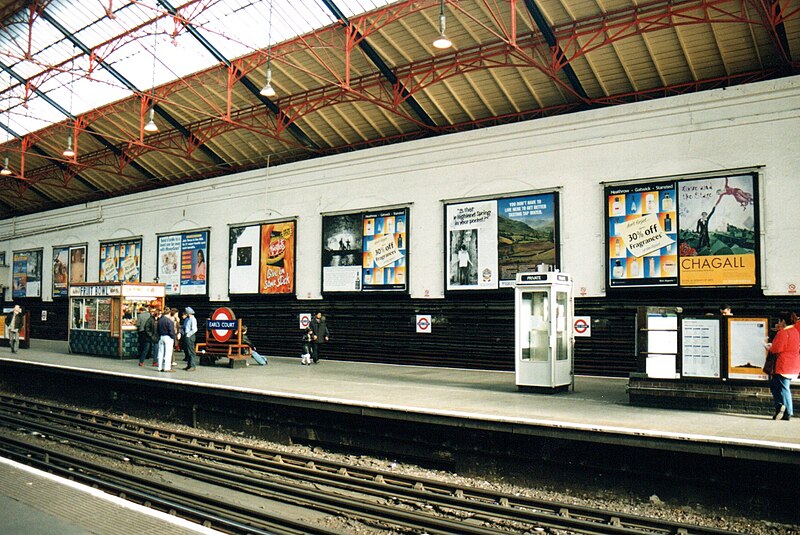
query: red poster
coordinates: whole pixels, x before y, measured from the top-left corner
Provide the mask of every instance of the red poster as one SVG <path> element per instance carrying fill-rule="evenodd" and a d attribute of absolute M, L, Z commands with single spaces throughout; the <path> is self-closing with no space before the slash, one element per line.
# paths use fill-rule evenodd
<path fill-rule="evenodd" d="M 295 221 L 281 223 L 265 224 L 261 227 L 261 262 L 259 291 L 263 294 L 290 294 L 294 292 L 294 261 L 295 239 Z"/>

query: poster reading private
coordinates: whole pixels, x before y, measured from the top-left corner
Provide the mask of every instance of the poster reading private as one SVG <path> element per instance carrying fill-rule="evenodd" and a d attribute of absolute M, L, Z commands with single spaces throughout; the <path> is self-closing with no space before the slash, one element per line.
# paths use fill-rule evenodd
<path fill-rule="evenodd" d="M 260 257 L 261 261 L 260 280 L 260 294 L 290 294 L 294 292 L 294 277 L 295 225 L 294 221 L 265 224 L 261 226 L 261 246 Z"/>
<path fill-rule="evenodd" d="M 679 236 L 680 268 L 680 286 L 753 286 L 756 282 L 756 215 L 754 203 L 755 193 L 755 179 L 753 175 L 744 175 L 682 181 L 678 183 L 680 230 Z"/>
<path fill-rule="evenodd" d="M 140 282 L 141 258 L 141 239 L 131 241 L 111 242 L 101 243 L 100 250 L 99 282 Z"/>
<path fill-rule="evenodd" d="M 673 286 L 678 284 L 678 257 L 675 182 L 606 187 L 606 202 L 608 243 L 608 278 L 610 287 L 639 286 Z"/>
<path fill-rule="evenodd" d="M 14 252 L 12 260 L 12 295 L 14 298 L 35 297 L 41 297 L 42 257 L 42 250 L 36 251 L 28 251 Z"/>
<path fill-rule="evenodd" d="M 556 241 L 556 195 L 552 193 L 501 199 L 497 199 L 498 225 L 498 251 L 499 285 L 503 287 L 513 287 L 517 273 L 537 271 L 540 267 L 548 271 L 555 269 L 558 264 Z"/>
<path fill-rule="evenodd" d="M 446 242 L 447 246 L 446 271 L 448 290 L 484 289 L 494 289 L 498 287 L 498 224 L 496 199 L 449 205 L 446 206 Z"/>
<path fill-rule="evenodd" d="M 363 213 L 337 215 L 323 216 L 322 223 L 322 292 L 348 292 L 361 291 L 363 250 L 362 239 L 362 229 L 364 225 Z"/>
<path fill-rule="evenodd" d="M 363 214 L 362 281 L 361 289 L 365 291 L 374 290 L 407 290 L 407 239 L 408 209 L 401 209 Z"/>

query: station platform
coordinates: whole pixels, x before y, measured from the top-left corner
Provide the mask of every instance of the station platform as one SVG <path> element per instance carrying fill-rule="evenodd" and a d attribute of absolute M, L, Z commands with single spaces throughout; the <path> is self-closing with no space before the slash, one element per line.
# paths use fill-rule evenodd
<path fill-rule="evenodd" d="M 800 465 L 800 416 L 788 422 L 771 420 L 771 414 L 755 415 L 639 407 L 628 404 L 627 379 L 577 376 L 573 390 L 553 394 L 520 392 L 516 387 L 513 373 L 503 372 L 358 363 L 324 360 L 317 365 L 303 366 L 298 358 L 270 357 L 268 366 L 259 366 L 251 359 L 246 368 L 232 369 L 222 366 L 199 366 L 195 372 L 183 371 L 182 353 L 178 354 L 174 373 L 160 373 L 148 361 L 140 368 L 137 360 L 122 360 L 66 353 L 66 343 L 32 340 L 31 348 L 13 354 L 6 348 L 0 349 L 0 378 L 5 365 L 41 367 L 111 377 L 116 381 L 156 383 L 180 389 L 246 396 L 284 405 L 324 407 L 334 412 L 449 426 L 625 445 L 732 458 Z"/>
<path fill-rule="evenodd" d="M 0 457 L 0 510 L 4 511 L 1 531 L 5 535 L 85 535 L 101 533 L 108 535 L 127 535 L 131 533 L 158 533 L 162 535 L 180 535 L 191 534 L 220 535 L 221 532 L 207 528 L 174 516 L 144 507 L 105 493 L 101 491 Z"/>

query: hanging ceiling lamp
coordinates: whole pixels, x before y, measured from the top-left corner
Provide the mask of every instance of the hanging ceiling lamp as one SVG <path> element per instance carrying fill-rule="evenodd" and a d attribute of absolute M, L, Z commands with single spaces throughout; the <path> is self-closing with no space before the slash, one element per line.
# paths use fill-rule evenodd
<path fill-rule="evenodd" d="M 8 156 L 5 156 L 4 160 L 4 164 L 2 168 L 1 170 L 0 168 L 0 175 L 5 176 L 11 175 L 12 173 L 11 169 L 9 167 L 9 160 Z"/>
<path fill-rule="evenodd" d="M 452 42 L 447 38 L 445 34 L 446 22 L 446 18 L 444 12 L 444 0 L 441 0 L 440 5 L 439 28 L 439 34 L 437 38 L 433 41 L 433 47 L 440 49 L 446 49 L 452 47 Z"/>
<path fill-rule="evenodd" d="M 266 82 L 264 86 L 260 91 L 261 96 L 270 98 L 276 96 L 276 92 L 271 83 L 272 82 L 271 61 L 271 51 L 272 41 L 271 37 L 272 27 L 272 6 L 273 8 L 272 0 L 270 0 L 269 20 L 268 41 L 268 55 L 266 75 Z"/>
<path fill-rule="evenodd" d="M 70 93 L 69 116 L 70 120 L 68 125 L 70 128 L 66 147 L 63 152 L 63 156 L 70 158 L 75 157 L 76 153 L 74 149 L 73 138 L 73 134 L 72 132 L 74 123 L 72 114 L 74 90 L 74 80 L 75 76 L 74 71 L 74 59 L 73 61 L 70 86 Z M 73 47 L 73 54 L 75 54 L 75 47 Z"/>
<path fill-rule="evenodd" d="M 73 142 L 73 136 L 71 130 L 68 136 L 67 144 L 63 152 L 63 156 L 71 158 L 75 156 L 76 152 L 74 151 Z"/>
<path fill-rule="evenodd" d="M 8 176 L 12 174 L 12 172 L 9 166 L 8 147 L 9 140 L 6 144 L 5 154 L 4 159 L 4 163 L 2 169 L 0 169 L 0 175 L 4 176 Z M 6 129 L 7 133 L 11 134 L 10 125 L 10 94 L 11 80 L 9 77 L 9 92 L 7 98 L 6 123 Z"/>
<path fill-rule="evenodd" d="M 155 106 L 155 81 L 156 59 L 157 37 L 157 27 L 153 33 L 153 46 L 152 53 L 153 57 L 152 70 L 151 99 L 151 106 L 149 110 L 148 121 L 143 127 L 144 131 L 151 133 L 159 131 L 158 127 L 154 120 L 155 112 L 154 108 Z"/>

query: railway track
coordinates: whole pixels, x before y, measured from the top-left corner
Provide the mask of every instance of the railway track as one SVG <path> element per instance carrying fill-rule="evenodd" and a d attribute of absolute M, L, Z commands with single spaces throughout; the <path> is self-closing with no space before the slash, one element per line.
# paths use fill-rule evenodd
<path fill-rule="evenodd" d="M 274 503 L 284 503 L 320 514 L 348 518 L 386 532 L 487 534 L 494 533 L 527 533 L 546 530 L 564 530 L 571 533 L 606 534 L 722 534 L 728 531 L 506 494 L 434 480 L 333 462 L 329 460 L 206 438 L 200 435 L 6 396 L 0 396 L 0 425 L 12 430 L 34 433 L 96 455 L 181 475 L 197 482 Z M 43 445 L 11 438 L 1 438 L 2 455 L 66 475 L 133 500 L 230 533 L 339 533 L 321 526 L 315 529 L 307 519 L 269 513 L 263 505 L 249 506 L 238 504 L 249 500 L 214 499 L 202 494 L 132 476 L 129 472 L 111 468 L 70 455 L 50 451 Z"/>

